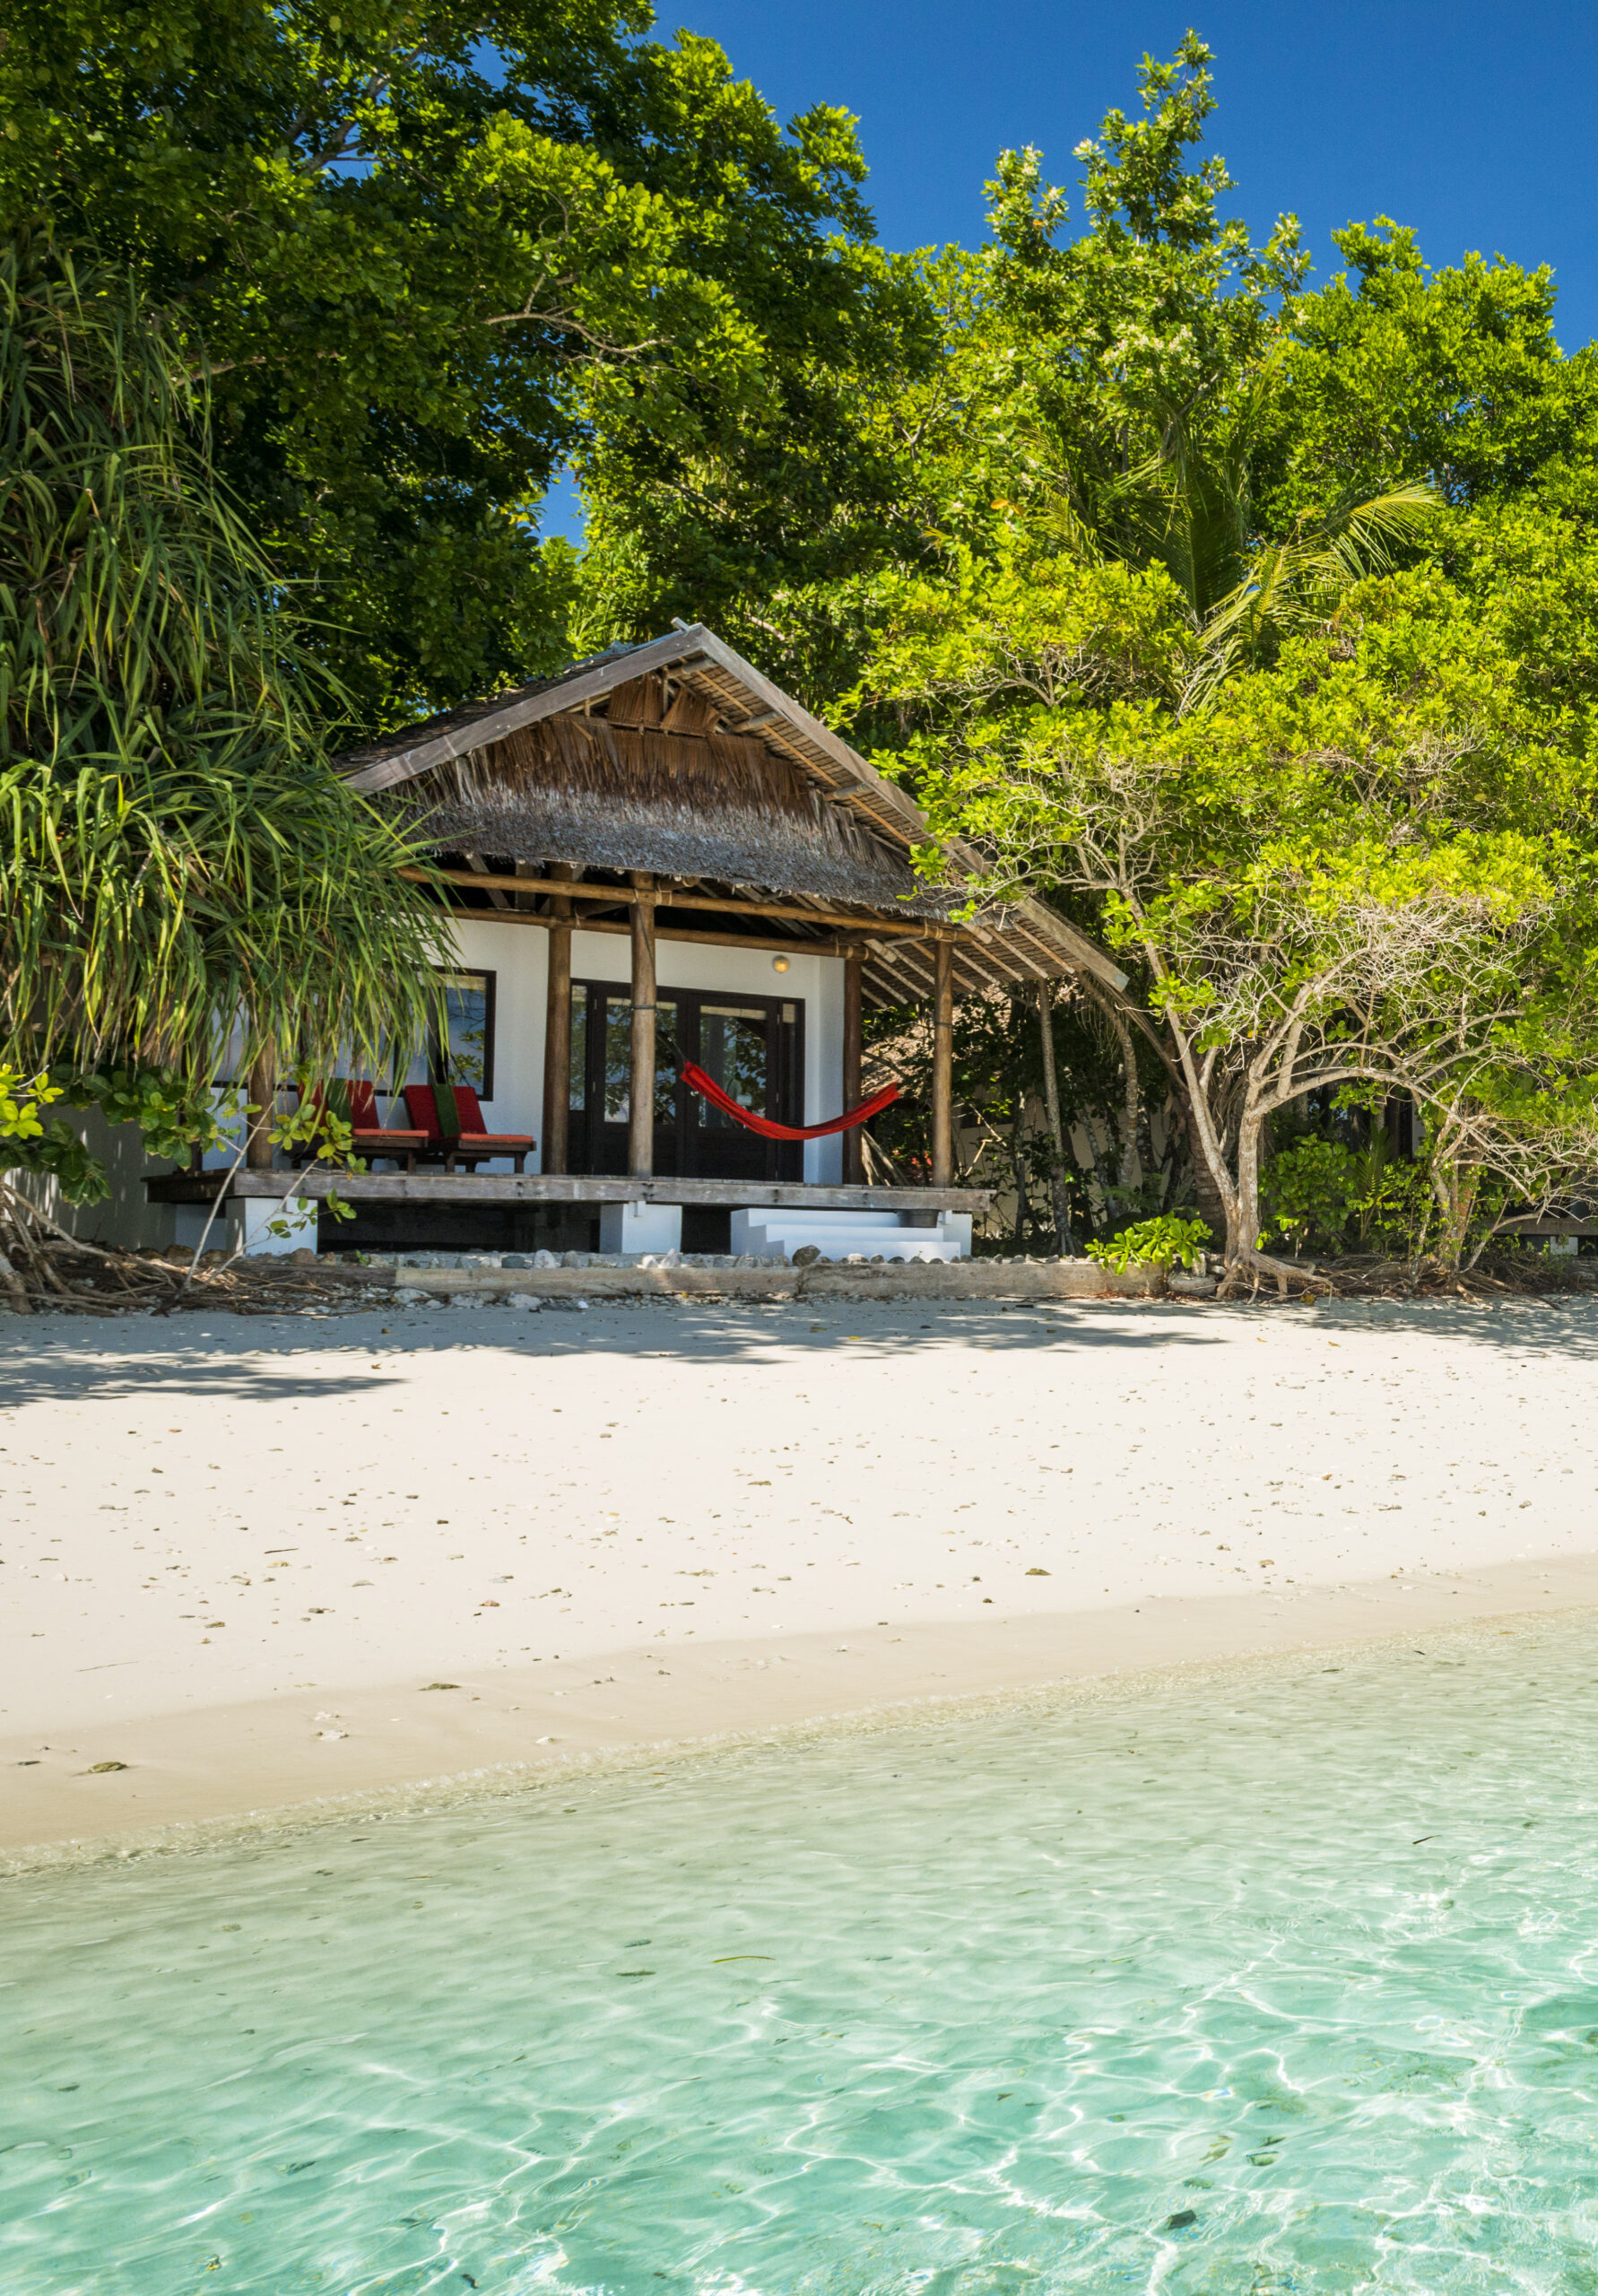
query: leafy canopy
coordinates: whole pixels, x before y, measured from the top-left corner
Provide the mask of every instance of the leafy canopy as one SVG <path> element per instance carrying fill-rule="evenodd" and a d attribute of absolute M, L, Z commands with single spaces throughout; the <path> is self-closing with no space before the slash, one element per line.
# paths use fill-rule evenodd
<path fill-rule="evenodd" d="M 826 571 L 847 544 L 852 502 L 877 511 L 888 476 L 857 451 L 847 404 L 856 377 L 899 372 L 914 352 L 922 307 L 874 250 L 852 123 L 836 109 L 814 108 L 786 131 L 709 40 L 649 41 L 647 8 L 631 0 L 15 0 L 0 39 L 0 222 L 48 210 L 70 245 L 95 247 L 136 276 L 191 372 L 212 376 L 215 459 L 283 575 L 316 584 L 318 646 L 370 722 L 395 721 L 530 673 L 564 655 L 571 553 L 538 541 L 541 499 L 562 467 L 604 438 L 612 489 L 637 494 L 641 530 L 671 502 L 693 531 L 672 561 L 698 583 L 740 536 L 761 530 L 760 555 Z"/>
<path fill-rule="evenodd" d="M 1594 702 L 1594 370 L 1558 352 L 1548 278 L 1477 260 L 1434 275 L 1396 229 L 1339 235 L 1353 274 L 1307 294 L 1291 218 L 1259 249 L 1218 214 L 1219 162 L 1185 163 L 1209 108 L 1206 51 L 1190 40 L 1173 65 L 1144 66 L 1142 121 L 1112 117 L 1084 158 L 1089 221 L 1074 240 L 1032 154 L 1000 162 L 993 245 L 966 265 L 948 354 L 968 385 L 962 439 L 945 434 L 936 483 L 961 514 L 930 529 L 921 561 L 884 568 L 847 607 L 872 635 L 846 716 L 884 768 L 912 782 L 942 834 L 986 841 L 1003 887 L 1042 888 L 1122 953 L 1142 1027 L 1203 1145 L 1235 1259 L 1255 1252 L 1264 1122 L 1307 1091 L 1414 1092 L 1450 1155 L 1495 1158 L 1505 1174 L 1532 1135 L 1588 1153 L 1597 1014 L 1592 995 Z"/>

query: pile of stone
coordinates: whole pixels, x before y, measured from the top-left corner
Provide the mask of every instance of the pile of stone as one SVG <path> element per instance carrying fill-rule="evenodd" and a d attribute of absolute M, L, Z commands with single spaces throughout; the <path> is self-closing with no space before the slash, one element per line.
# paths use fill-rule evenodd
<path fill-rule="evenodd" d="M 542 1248 L 530 1254 L 461 1251 L 395 1250 L 326 1255 L 350 1265 L 403 1267 L 422 1270 L 545 1271 L 560 1268 L 572 1270 L 677 1267 L 708 1269 L 751 1269 L 787 1265 L 785 1255 L 685 1254 L 680 1251 L 637 1256 L 570 1250 L 558 1254 Z"/>

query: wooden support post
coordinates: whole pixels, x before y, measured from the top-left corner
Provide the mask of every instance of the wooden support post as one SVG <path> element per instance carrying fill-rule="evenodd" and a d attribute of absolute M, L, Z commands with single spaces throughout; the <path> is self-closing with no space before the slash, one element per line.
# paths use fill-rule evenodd
<path fill-rule="evenodd" d="M 629 1167 L 630 1177 L 650 1178 L 654 1168 L 654 1113 L 656 1039 L 656 982 L 654 900 L 638 898 L 630 915 L 631 990 Z M 631 872 L 630 880 L 639 894 L 653 892 L 654 878 L 647 872 Z"/>
<path fill-rule="evenodd" d="M 247 1083 L 247 1100 L 260 1111 L 248 1120 L 246 1169 L 270 1170 L 274 1166 L 274 1151 L 268 1134 L 275 1118 L 276 1065 L 274 1048 L 267 1047 L 249 1069 Z"/>
<path fill-rule="evenodd" d="M 863 957 L 858 948 L 849 948 L 844 957 L 842 1107 L 847 1110 L 858 1105 L 863 1096 Z M 864 1157 L 861 1127 L 855 1126 L 842 1135 L 842 1180 L 845 1185 L 862 1186 L 864 1179 Z"/>
<path fill-rule="evenodd" d="M 568 1170 L 571 1074 L 571 901 L 557 896 L 551 899 L 551 924 L 549 930 L 548 982 L 544 1055 L 542 1169 L 544 1173 L 563 1174 Z M 553 865 L 551 874 L 560 881 L 571 877 L 569 865 Z"/>
<path fill-rule="evenodd" d="M 949 940 L 941 936 L 934 944 L 932 1100 L 932 1186 L 947 1188 L 952 1185 L 953 1160 L 952 1092 L 953 954 Z"/>

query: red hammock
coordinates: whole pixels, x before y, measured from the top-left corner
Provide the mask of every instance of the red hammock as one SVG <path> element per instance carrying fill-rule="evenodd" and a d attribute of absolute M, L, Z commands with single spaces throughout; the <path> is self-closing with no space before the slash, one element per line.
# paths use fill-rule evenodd
<path fill-rule="evenodd" d="M 704 1070 L 690 1061 L 682 1067 L 682 1081 L 692 1090 L 737 1122 L 762 1136 L 777 1140 L 799 1141 L 816 1139 L 842 1132 L 865 1123 L 898 1099 L 900 1088 L 896 1083 L 852 1110 L 828 1122 L 806 1127 L 788 1126 L 757 1115 L 741 1106 Z"/>

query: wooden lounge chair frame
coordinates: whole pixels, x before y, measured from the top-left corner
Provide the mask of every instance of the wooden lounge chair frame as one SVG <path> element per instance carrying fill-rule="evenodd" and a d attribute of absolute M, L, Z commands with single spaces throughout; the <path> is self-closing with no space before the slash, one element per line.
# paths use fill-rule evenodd
<path fill-rule="evenodd" d="M 492 1134 L 482 1126 L 481 1109 L 473 1088 L 456 1084 L 454 1089 L 464 1127 L 458 1135 L 445 1135 L 439 1123 L 432 1086 L 406 1086 L 403 1089 L 406 1108 L 413 1124 L 421 1118 L 425 1125 L 425 1144 L 419 1152 L 424 1162 L 442 1161 L 446 1172 L 453 1174 L 461 1164 L 472 1172 L 479 1163 L 508 1157 L 516 1173 L 524 1172 L 526 1155 L 538 1145 L 534 1136 Z M 464 1120 L 474 1117 L 474 1126 Z"/>
<path fill-rule="evenodd" d="M 415 1171 L 417 1157 L 427 1145 L 427 1135 L 422 1131 L 405 1128 L 392 1129 L 382 1126 L 377 1116 L 375 1086 L 370 1080 L 347 1079 L 352 1126 L 352 1152 L 367 1159 L 389 1158 L 409 1173 Z M 318 1144 L 314 1139 L 293 1151 L 291 1161 L 297 1166 L 316 1161 Z M 326 1087 L 314 1088 L 310 1097 L 320 1102 Z"/>

